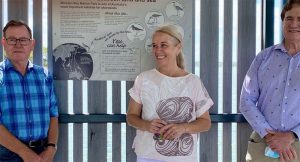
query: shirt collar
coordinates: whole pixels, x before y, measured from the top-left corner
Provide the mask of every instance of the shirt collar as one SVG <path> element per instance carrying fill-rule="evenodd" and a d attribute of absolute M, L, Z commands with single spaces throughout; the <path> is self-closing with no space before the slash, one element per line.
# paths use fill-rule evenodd
<path fill-rule="evenodd" d="M 277 50 L 281 50 L 282 52 L 287 53 L 288 52 L 284 46 L 284 42 L 283 41 L 279 44 L 275 45 L 275 48 L 273 49 Z"/>
<path fill-rule="evenodd" d="M 6 58 L 5 60 L 5 64 L 4 65 L 6 70 L 7 68 L 7 70 L 11 68 L 15 69 L 13 65 L 10 60 Z M 28 60 L 27 69 L 27 71 L 33 68 L 33 65 L 30 60 Z"/>
<path fill-rule="evenodd" d="M 288 52 L 284 45 L 284 40 L 279 44 L 275 45 L 275 46 L 274 50 L 280 50 L 284 53 L 289 55 L 290 56 L 288 53 Z M 293 57 L 298 56 L 300 52 L 299 50 Z"/>

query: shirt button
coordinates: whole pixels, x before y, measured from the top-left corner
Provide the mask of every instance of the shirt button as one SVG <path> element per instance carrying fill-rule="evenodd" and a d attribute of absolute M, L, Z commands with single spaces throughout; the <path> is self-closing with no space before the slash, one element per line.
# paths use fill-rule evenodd
<path fill-rule="evenodd" d="M 287 99 L 289 97 L 286 96 L 283 98 Z"/>
<path fill-rule="evenodd" d="M 284 127 L 284 124 L 281 124 L 282 127 Z"/>
<path fill-rule="evenodd" d="M 283 114 L 285 111 L 286 110 L 283 110 Z"/>

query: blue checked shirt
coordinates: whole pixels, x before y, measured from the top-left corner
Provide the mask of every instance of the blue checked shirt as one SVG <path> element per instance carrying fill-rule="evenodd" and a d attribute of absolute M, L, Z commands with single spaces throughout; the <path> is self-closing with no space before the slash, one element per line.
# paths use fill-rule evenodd
<path fill-rule="evenodd" d="M 11 63 L 7 58 L 4 61 L 0 63 L 0 98 L 1 96 L 0 105 L 0 123 L 5 127 L 14 135 L 20 140 L 24 141 L 37 140 L 42 139 L 47 137 L 50 121 L 50 117 L 58 117 L 58 111 L 56 98 L 54 93 L 53 82 L 52 78 L 49 74 L 48 71 L 41 67 L 33 64 L 29 62 L 25 76 L 23 76 L 17 71 L 16 71 Z"/>
<path fill-rule="evenodd" d="M 240 110 L 254 130 L 262 137 L 263 137 L 267 134 L 266 129 L 285 132 L 292 131 L 296 133 L 300 138 L 300 52 L 293 56 L 288 55 L 287 51 L 282 43 L 265 49 L 258 54 L 252 63 L 246 75 L 242 89 L 240 100 Z"/>

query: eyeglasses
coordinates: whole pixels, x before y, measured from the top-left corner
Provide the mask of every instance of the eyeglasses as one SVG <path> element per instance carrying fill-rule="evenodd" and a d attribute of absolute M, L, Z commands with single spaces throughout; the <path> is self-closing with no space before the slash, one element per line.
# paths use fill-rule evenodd
<path fill-rule="evenodd" d="M 18 38 L 20 39 L 12 38 L 5 38 L 6 41 L 8 45 L 16 45 L 19 40 L 19 43 L 24 46 L 26 46 L 30 44 L 31 40 L 32 39 L 26 38 Z"/>

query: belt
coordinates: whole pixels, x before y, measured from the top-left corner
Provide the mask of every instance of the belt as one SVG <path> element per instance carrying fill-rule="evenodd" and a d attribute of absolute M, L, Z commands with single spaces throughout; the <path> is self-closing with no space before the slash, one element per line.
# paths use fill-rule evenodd
<path fill-rule="evenodd" d="M 47 139 L 41 139 L 43 140 L 39 140 L 33 141 L 35 140 L 29 141 L 28 142 L 22 141 L 22 143 L 23 143 L 27 146 L 31 148 L 40 147 L 44 147 L 47 143 Z"/>

